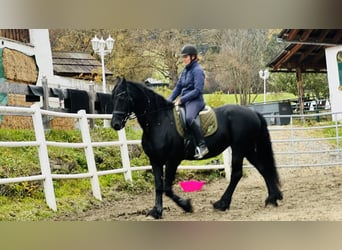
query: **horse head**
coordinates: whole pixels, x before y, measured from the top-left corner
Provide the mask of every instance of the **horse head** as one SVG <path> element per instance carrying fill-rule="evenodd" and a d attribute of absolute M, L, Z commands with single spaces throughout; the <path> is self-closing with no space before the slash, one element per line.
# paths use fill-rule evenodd
<path fill-rule="evenodd" d="M 133 104 L 130 96 L 125 78 L 117 78 L 115 87 L 114 88 L 112 92 L 113 110 L 112 116 L 111 125 L 115 130 L 119 130 L 123 128 L 132 112 Z"/>

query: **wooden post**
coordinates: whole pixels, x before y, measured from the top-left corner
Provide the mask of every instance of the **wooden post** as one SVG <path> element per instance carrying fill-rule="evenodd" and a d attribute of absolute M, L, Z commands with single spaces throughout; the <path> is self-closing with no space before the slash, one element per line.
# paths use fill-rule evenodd
<path fill-rule="evenodd" d="M 47 77 L 45 76 L 44 75 L 42 79 L 43 95 L 43 108 L 44 110 L 48 110 L 49 108 L 49 89 L 47 81 Z M 50 121 L 48 116 L 44 116 L 43 118 L 43 122 L 45 129 L 50 129 Z"/>
<path fill-rule="evenodd" d="M 298 93 L 299 101 L 300 113 L 302 116 L 304 113 L 304 106 L 303 97 L 304 93 L 302 77 L 302 70 L 299 66 L 297 69 L 296 67 L 296 75 L 297 83 Z M 302 117 L 302 122 L 304 123 L 305 121 L 303 115 Z"/>
<path fill-rule="evenodd" d="M 94 85 L 92 81 L 91 82 L 89 86 L 89 110 L 90 114 L 94 114 L 95 112 L 95 101 L 96 97 L 95 94 L 96 96 Z M 94 119 L 90 119 L 89 124 L 91 129 L 93 129 L 95 126 L 95 121 Z"/>

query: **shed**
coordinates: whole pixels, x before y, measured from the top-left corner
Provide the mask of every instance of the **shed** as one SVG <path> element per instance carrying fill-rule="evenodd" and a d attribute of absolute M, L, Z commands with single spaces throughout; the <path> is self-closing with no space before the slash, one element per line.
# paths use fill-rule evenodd
<path fill-rule="evenodd" d="M 292 115 L 292 109 L 291 105 L 289 101 L 285 101 L 281 102 L 274 102 L 260 103 L 256 103 L 249 105 L 249 108 L 258 112 L 265 116 L 268 125 L 288 125 L 290 122 L 290 115 Z M 269 116 L 271 117 L 266 117 Z"/>
<path fill-rule="evenodd" d="M 144 82 L 146 86 L 147 86 L 151 88 L 163 87 L 167 87 L 170 85 L 167 83 L 165 83 L 159 80 L 152 78 L 147 78 Z"/>
<path fill-rule="evenodd" d="M 79 52 L 52 52 L 53 68 L 54 74 L 56 75 L 70 77 L 81 78 L 92 79 L 95 71 L 101 70 L 101 64 L 96 58 L 91 55 L 87 53 Z M 106 76 L 112 76 L 113 74 L 112 72 L 105 68 L 105 72 Z"/>
<path fill-rule="evenodd" d="M 302 73 L 310 72 L 317 73 L 327 73 L 327 67 L 325 54 L 325 50 L 328 48 L 337 46 L 342 44 L 342 29 L 283 29 L 278 36 L 277 40 L 288 44 L 283 51 L 280 52 L 272 61 L 267 64 L 271 72 L 296 72 L 300 108 L 300 112 L 303 113 L 304 109 L 303 96 L 304 93 L 302 79 Z"/>
<path fill-rule="evenodd" d="M 288 44 L 285 49 L 278 54 L 267 66 L 271 67 L 271 72 L 295 72 L 300 67 L 302 73 L 307 72 L 326 72 L 325 48 L 342 44 L 342 29 L 283 29 L 278 36 L 277 40 Z"/>

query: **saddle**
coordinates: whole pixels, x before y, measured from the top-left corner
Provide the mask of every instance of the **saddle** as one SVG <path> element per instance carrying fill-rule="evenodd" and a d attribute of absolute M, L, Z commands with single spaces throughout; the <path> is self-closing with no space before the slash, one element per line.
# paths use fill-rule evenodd
<path fill-rule="evenodd" d="M 206 105 L 199 113 L 198 117 L 195 119 L 199 119 L 200 123 L 200 126 L 204 137 L 207 137 L 215 133 L 218 127 L 216 114 L 212 108 Z M 180 136 L 184 137 L 185 136 L 185 132 L 187 129 L 185 117 L 185 110 L 184 108 L 179 106 L 175 106 L 173 110 L 175 120 L 176 128 Z"/>

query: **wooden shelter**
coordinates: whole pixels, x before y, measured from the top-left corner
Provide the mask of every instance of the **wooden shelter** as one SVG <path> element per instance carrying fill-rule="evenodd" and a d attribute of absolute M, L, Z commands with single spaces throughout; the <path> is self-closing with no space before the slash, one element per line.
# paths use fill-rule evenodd
<path fill-rule="evenodd" d="M 61 76 L 72 77 L 86 79 L 93 79 L 95 74 L 101 74 L 101 63 L 96 58 L 91 55 L 87 53 L 83 53 L 79 52 L 78 53 L 72 52 L 52 52 L 53 68 L 54 74 Z M 105 72 L 106 76 L 112 76 L 113 74 L 112 72 L 105 68 Z"/>
<path fill-rule="evenodd" d="M 283 29 L 278 36 L 277 40 L 288 44 L 283 51 L 267 64 L 271 72 L 281 72 L 296 73 L 300 108 L 300 112 L 303 113 L 304 108 L 303 99 L 303 90 L 302 73 L 312 72 L 315 73 L 326 73 L 327 71 L 325 52 L 325 48 L 332 47 L 342 44 L 342 29 Z"/>

